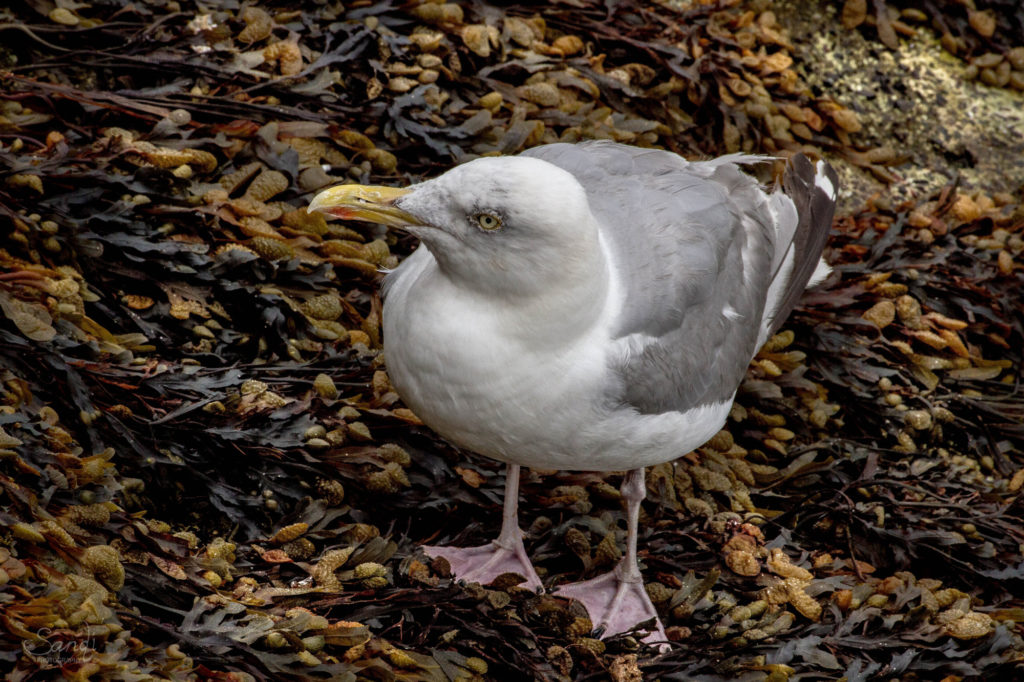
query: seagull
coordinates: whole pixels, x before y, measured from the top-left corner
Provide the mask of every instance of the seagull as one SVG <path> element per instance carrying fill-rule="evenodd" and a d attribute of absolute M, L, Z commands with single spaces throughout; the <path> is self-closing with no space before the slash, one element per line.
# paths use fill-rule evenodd
<path fill-rule="evenodd" d="M 671 152 L 602 141 L 538 146 L 513 157 L 480 157 L 408 188 L 350 185 L 331 187 L 316 195 L 307 210 L 404 229 L 422 241 L 414 253 L 387 275 L 382 286 L 384 353 L 389 377 L 405 402 L 428 426 L 453 444 L 507 464 L 502 528 L 496 540 L 479 548 L 425 547 L 426 554 L 447 559 L 456 578 L 486 583 L 502 573 L 520 573 L 527 588 L 544 589 L 525 550 L 517 516 L 520 467 L 593 471 L 626 471 L 621 488 L 627 523 L 626 552 L 613 571 L 593 579 L 558 587 L 554 594 L 582 601 L 599 633 L 607 637 L 653 621 L 647 641 L 666 641 L 664 629 L 644 586 L 637 558 L 638 514 L 645 495 L 644 467 L 674 460 L 702 445 L 722 428 L 747 367 L 760 346 L 781 326 L 805 288 L 821 282 L 830 271 L 821 256 L 833 217 L 839 181 L 832 167 L 797 153 L 788 160 L 781 185 L 765 189 L 742 168 L 776 158 L 738 154 L 693 163 Z"/>

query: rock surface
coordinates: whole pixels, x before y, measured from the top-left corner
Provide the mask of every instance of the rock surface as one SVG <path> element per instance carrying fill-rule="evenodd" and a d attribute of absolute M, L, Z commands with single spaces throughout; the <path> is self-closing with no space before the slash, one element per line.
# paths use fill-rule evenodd
<path fill-rule="evenodd" d="M 773 6 L 780 22 L 789 32 L 802 75 L 817 93 L 827 95 L 859 114 L 863 127 L 859 140 L 871 147 L 889 147 L 894 158 L 906 161 L 891 168 L 896 180 L 889 187 L 874 175 L 840 158 L 830 158 L 840 174 L 844 189 L 840 214 L 855 210 L 870 197 L 887 193 L 895 200 L 929 195 L 959 175 L 965 189 L 984 188 L 987 192 L 1014 191 L 1024 183 L 1024 92 L 989 86 L 966 78 L 967 64 L 943 50 L 936 34 L 926 27 L 918 27 L 913 37 L 900 37 L 898 50 L 891 50 L 861 31 L 842 28 L 838 7 L 808 0 L 786 0 Z"/>

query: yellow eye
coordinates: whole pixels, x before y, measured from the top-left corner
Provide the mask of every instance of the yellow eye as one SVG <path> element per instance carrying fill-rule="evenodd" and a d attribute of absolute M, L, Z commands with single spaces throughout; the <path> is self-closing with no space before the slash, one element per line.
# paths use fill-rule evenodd
<path fill-rule="evenodd" d="M 481 229 L 489 231 L 497 230 L 502 224 L 500 217 L 489 213 L 480 213 L 473 216 L 473 219 Z"/>

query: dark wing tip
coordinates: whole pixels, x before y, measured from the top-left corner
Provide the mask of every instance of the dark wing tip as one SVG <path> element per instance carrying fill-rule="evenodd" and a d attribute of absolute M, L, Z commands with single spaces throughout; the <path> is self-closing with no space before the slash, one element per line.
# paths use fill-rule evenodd
<path fill-rule="evenodd" d="M 795 306 L 811 278 L 816 268 L 830 231 L 838 194 L 838 175 L 830 165 L 821 160 L 816 165 L 805 155 L 799 152 L 790 159 L 783 177 L 783 188 L 785 193 L 794 203 L 797 210 L 798 222 L 793 238 L 794 264 L 783 296 L 772 323 L 771 333 L 775 333 Z"/>

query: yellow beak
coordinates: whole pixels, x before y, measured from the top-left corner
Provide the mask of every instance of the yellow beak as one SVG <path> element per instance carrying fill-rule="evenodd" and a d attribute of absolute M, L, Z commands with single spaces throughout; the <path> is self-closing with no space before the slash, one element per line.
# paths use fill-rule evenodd
<path fill-rule="evenodd" d="M 422 224 L 418 218 L 394 206 L 392 202 L 412 191 L 408 189 L 394 188 L 381 186 L 341 185 L 323 190 L 314 197 L 307 210 L 309 212 L 320 211 L 342 219 L 361 220 L 393 227 L 400 227 Z"/>

